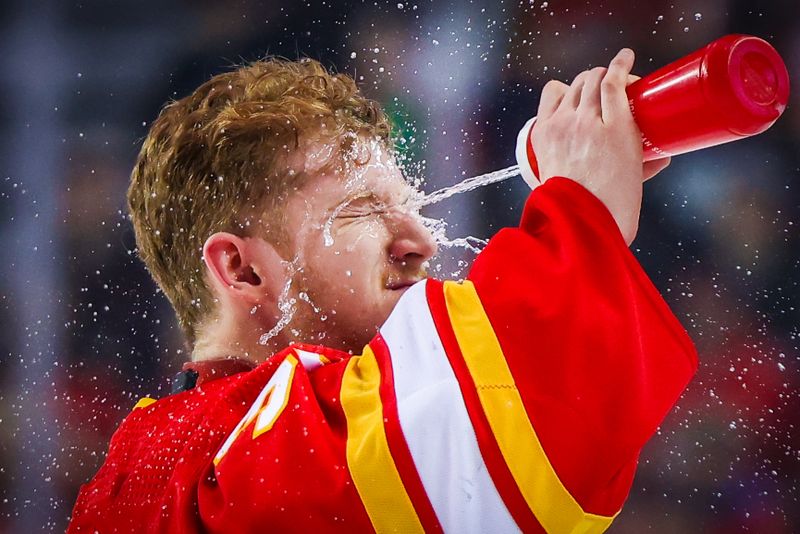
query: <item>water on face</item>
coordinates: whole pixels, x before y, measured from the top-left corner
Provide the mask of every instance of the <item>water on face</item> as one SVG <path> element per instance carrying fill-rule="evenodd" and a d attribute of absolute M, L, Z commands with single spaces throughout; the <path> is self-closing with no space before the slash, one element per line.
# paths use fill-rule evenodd
<path fill-rule="evenodd" d="M 341 213 L 345 209 L 349 206 L 352 201 L 344 202 L 335 208 L 329 217 L 328 217 L 323 226 L 323 239 L 325 247 L 331 247 L 334 243 L 333 237 L 331 233 L 331 229 L 333 222 Z"/>
<path fill-rule="evenodd" d="M 476 176 L 467 178 L 451 186 L 437 190 L 429 194 L 419 193 L 411 197 L 402 207 L 414 213 L 418 212 L 420 208 L 440 202 L 450 198 L 455 195 L 471 191 L 481 187 L 497 183 L 516 176 L 520 174 L 518 164 L 506 168 Z M 431 232 L 438 245 L 448 248 L 455 247 L 461 247 L 477 254 L 486 243 L 485 239 L 472 236 L 453 238 L 448 238 L 446 234 L 447 223 L 442 219 L 437 219 L 421 217 L 422 222 Z M 346 202 L 335 208 L 323 226 L 323 237 L 325 246 L 332 246 L 334 242 L 331 229 L 334 220 L 350 203 Z"/>
<path fill-rule="evenodd" d="M 515 165 L 510 167 L 468 178 L 451 186 L 426 194 L 419 192 L 413 195 L 402 205 L 397 207 L 408 211 L 419 217 L 421 223 L 427 228 L 438 245 L 443 248 L 462 248 L 478 255 L 487 243 L 485 239 L 473 236 L 451 238 L 447 236 L 447 222 L 443 219 L 423 217 L 417 214 L 422 207 L 441 202 L 456 195 L 472 191 L 480 187 L 490 185 L 519 175 L 519 167 Z M 280 318 L 273 328 L 261 336 L 259 343 L 264 345 L 281 332 L 291 321 L 297 309 L 298 299 L 289 296 L 295 276 L 300 268 L 300 259 L 298 255 L 288 265 L 288 277 L 279 299 Z M 341 171 L 349 177 L 346 185 L 351 188 L 363 185 L 365 172 L 369 166 L 387 167 L 396 163 L 382 163 L 380 156 L 381 144 L 371 143 L 366 147 L 373 155 L 365 166 L 353 165 L 349 158 L 345 158 L 345 164 Z M 337 206 L 331 213 L 322 225 L 322 238 L 325 247 L 332 247 L 336 239 L 332 227 L 337 217 L 352 203 L 352 199 Z M 310 306 L 317 314 L 320 310 L 311 302 L 307 294 L 301 292 L 297 297 Z M 421 180 L 417 180 L 412 183 L 419 184 Z"/>

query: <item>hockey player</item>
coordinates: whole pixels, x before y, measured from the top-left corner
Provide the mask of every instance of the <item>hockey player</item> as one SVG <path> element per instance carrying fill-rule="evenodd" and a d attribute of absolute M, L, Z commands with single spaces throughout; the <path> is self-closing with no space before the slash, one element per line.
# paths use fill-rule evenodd
<path fill-rule="evenodd" d="M 214 78 L 187 97 L 167 106 L 151 128 L 133 173 L 128 197 L 140 255 L 173 305 L 193 353 L 177 393 L 158 400 L 143 398 L 113 436 L 104 466 L 79 493 L 70 532 L 603 532 L 619 512 L 631 486 L 639 452 L 683 390 L 698 365 L 691 341 L 628 249 L 637 230 L 643 182 L 668 164 L 668 160 L 642 165 L 641 141 L 623 90 L 635 58 L 624 48 L 608 65 L 579 74 L 569 86 L 552 80 L 543 90 L 533 134 L 542 184 L 530 194 L 519 227 L 501 230 L 477 258 L 463 283 L 426 279 L 425 265 L 437 247 L 408 201 L 413 194 L 387 150 L 388 124 L 378 105 L 361 97 L 350 77 L 329 74 L 316 62 L 263 61 Z"/>

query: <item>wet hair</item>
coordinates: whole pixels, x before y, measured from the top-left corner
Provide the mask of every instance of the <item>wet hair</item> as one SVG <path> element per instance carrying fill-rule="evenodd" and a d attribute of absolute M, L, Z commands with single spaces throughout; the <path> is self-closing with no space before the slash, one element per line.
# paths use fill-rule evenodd
<path fill-rule="evenodd" d="M 127 196 L 129 212 L 136 238 L 138 254 L 174 309 L 191 351 L 203 324 L 215 311 L 214 297 L 207 281 L 201 252 L 206 239 L 215 232 L 226 231 L 245 237 L 256 232 L 280 249 L 288 238 L 283 230 L 282 207 L 290 190 L 313 178 L 290 167 L 289 157 L 301 150 L 301 139 L 325 133 L 324 139 L 344 145 L 352 133 L 388 140 L 391 126 L 378 103 L 362 96 L 351 76 L 331 73 L 317 61 L 307 59 L 296 61 L 268 57 L 213 77 L 185 98 L 167 104 L 152 125 L 144 141 L 132 174 Z"/>

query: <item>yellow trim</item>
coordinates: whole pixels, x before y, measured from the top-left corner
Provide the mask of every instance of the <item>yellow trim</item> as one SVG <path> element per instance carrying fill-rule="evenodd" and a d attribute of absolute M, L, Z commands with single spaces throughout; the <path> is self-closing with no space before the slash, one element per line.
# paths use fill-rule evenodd
<path fill-rule="evenodd" d="M 346 457 L 350 473 L 373 526 L 378 533 L 389 532 L 425 532 L 405 489 L 390 452 L 384 426 L 383 408 L 379 393 L 381 377 L 376 359 L 369 347 L 365 347 L 363 355 L 350 358 L 344 373 L 341 388 L 341 404 L 347 420 Z"/>
<path fill-rule="evenodd" d="M 458 343 L 469 371 L 476 385 L 480 402 L 505 461 L 527 504 L 545 530 L 551 534 L 601 533 L 607 529 L 616 516 L 609 517 L 586 513 L 563 485 L 549 461 L 529 419 L 499 343 L 472 283 L 467 281 L 462 284 L 444 282 L 444 293 L 447 310 Z"/>
<path fill-rule="evenodd" d="M 139 408 L 145 408 L 148 406 L 157 402 L 157 400 L 149 397 L 144 397 L 139 399 L 139 400 L 133 408 L 133 410 L 135 410 Z"/>

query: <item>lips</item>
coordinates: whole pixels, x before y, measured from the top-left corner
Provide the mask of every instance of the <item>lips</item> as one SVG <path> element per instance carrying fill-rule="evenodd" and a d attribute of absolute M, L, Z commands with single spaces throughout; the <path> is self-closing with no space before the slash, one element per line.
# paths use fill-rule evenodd
<path fill-rule="evenodd" d="M 424 265 L 417 269 L 399 270 L 388 273 L 384 279 L 385 281 L 384 287 L 389 290 L 398 291 L 404 290 L 421 281 L 426 279 L 428 275 L 427 270 Z"/>
<path fill-rule="evenodd" d="M 415 278 L 413 279 L 407 279 L 391 280 L 386 283 L 386 288 L 390 290 L 401 290 L 406 289 L 411 286 L 423 279 L 419 278 Z"/>

